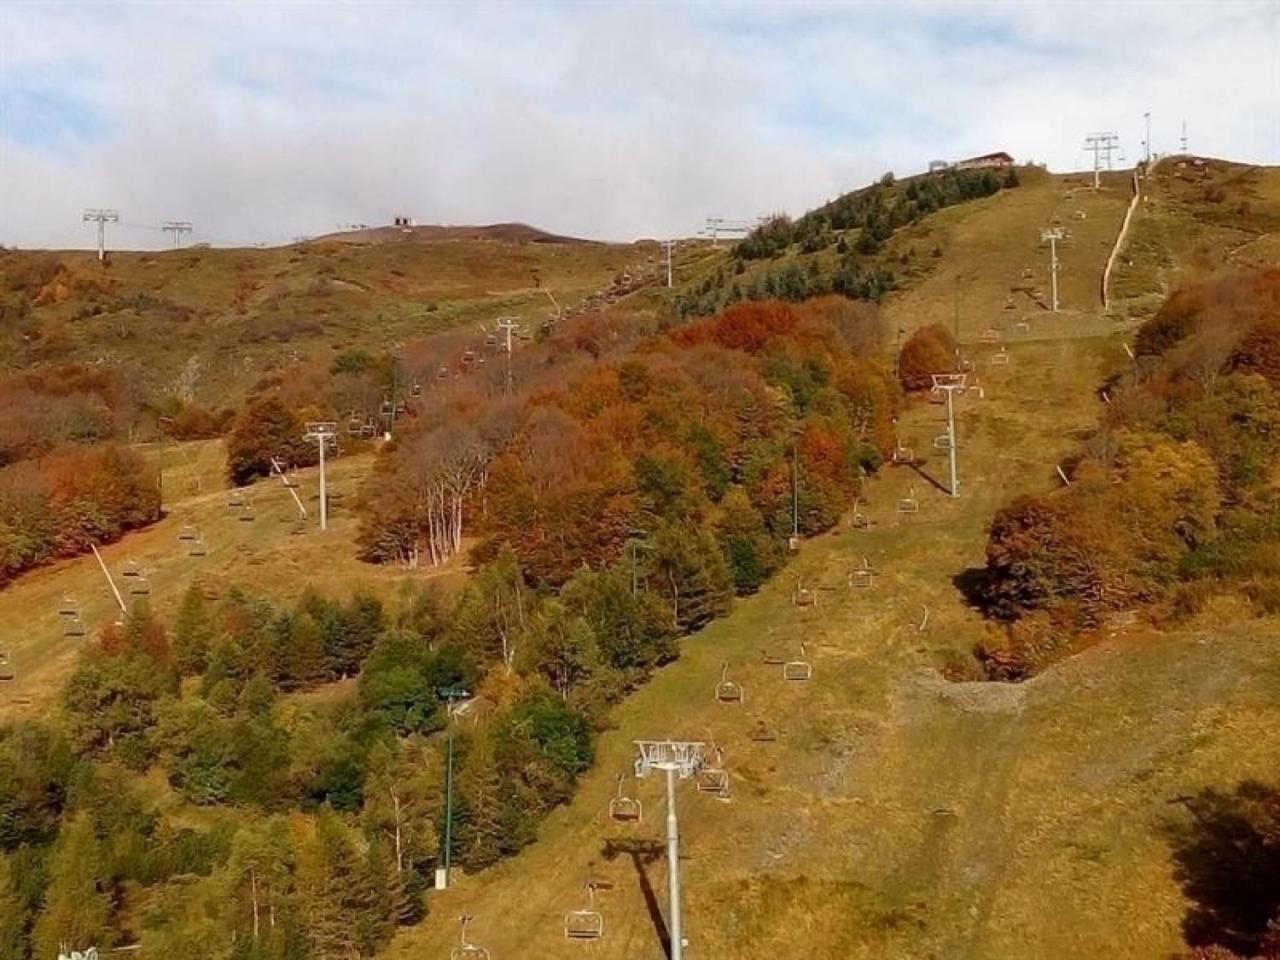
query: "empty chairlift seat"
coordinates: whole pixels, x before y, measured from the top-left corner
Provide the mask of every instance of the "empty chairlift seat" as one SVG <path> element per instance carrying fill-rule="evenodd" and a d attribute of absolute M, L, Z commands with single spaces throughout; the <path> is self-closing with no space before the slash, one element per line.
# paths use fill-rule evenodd
<path fill-rule="evenodd" d="M 459 920 L 461 929 L 460 936 L 460 943 L 451 950 L 450 960 L 491 960 L 490 952 L 486 949 L 470 942 L 467 933 L 467 929 L 472 918 L 471 916 L 461 916 Z"/>
<path fill-rule="evenodd" d="M 595 888 L 593 884 L 587 884 L 589 902 L 586 908 L 566 912 L 564 919 L 564 931 L 566 939 L 580 941 L 593 941 L 601 939 L 604 932 L 604 917 L 594 906 Z"/>
<path fill-rule="evenodd" d="M 741 703 L 744 698 L 744 691 L 741 685 L 728 679 L 728 666 L 727 662 L 722 664 L 721 678 L 715 689 L 715 698 L 722 703 Z"/>
<path fill-rule="evenodd" d="M 909 488 L 908 495 L 902 498 L 897 501 L 897 511 L 900 513 L 906 513 L 911 514 L 919 512 L 920 507 L 914 486 Z"/>
<path fill-rule="evenodd" d="M 783 664 L 783 679 L 792 682 L 802 682 L 809 681 L 812 677 L 812 663 L 808 660 L 806 646 L 802 643 L 800 647 L 800 656 Z"/>
<path fill-rule="evenodd" d="M 609 803 L 609 816 L 614 822 L 629 823 L 637 823 L 642 821 L 643 811 L 641 801 L 637 798 L 623 792 L 623 775 L 618 775 L 616 793 Z"/>
<path fill-rule="evenodd" d="M 705 763 L 698 769 L 695 780 L 698 791 L 703 792 L 724 799 L 728 799 L 730 791 L 730 784 L 728 774 L 724 767 L 723 760 L 723 750 L 717 746 L 714 751 L 714 760 Z"/>

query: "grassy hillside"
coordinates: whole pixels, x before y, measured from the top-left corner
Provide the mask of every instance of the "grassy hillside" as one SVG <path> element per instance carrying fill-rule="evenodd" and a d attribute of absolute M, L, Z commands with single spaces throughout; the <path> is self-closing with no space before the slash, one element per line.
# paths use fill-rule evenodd
<path fill-rule="evenodd" d="M 1113 279 L 1113 294 L 1127 312 L 1135 316 L 1148 316 L 1172 288 L 1227 266 L 1260 266 L 1280 262 L 1280 169 L 1235 163 L 1218 159 L 1174 156 L 1163 159 L 1143 185 L 1143 196 L 1129 241 L 1122 252 Z"/>
<path fill-rule="evenodd" d="M 238 491 L 252 511 L 253 521 L 242 520 L 245 510 L 229 508 L 222 440 L 169 445 L 165 453 L 165 519 L 99 551 L 128 604 L 137 599 L 129 593 L 133 581 L 120 575 L 130 561 L 137 564 L 150 584 L 149 605 L 170 621 L 189 583 L 200 582 L 212 598 L 231 586 L 249 587 L 258 595 L 291 600 L 310 585 L 330 596 L 345 597 L 362 588 L 389 598 L 403 580 L 402 570 L 365 565 L 356 559 L 354 502 L 372 466 L 372 452 L 331 460 L 327 469 L 330 498 L 335 500 L 327 533 L 318 529 L 318 469 L 299 469 L 297 492 L 309 514 L 303 520 L 291 495 L 278 479 L 258 482 Z M 0 720 L 40 714 L 53 703 L 80 650 L 103 624 L 119 618 L 118 606 L 95 558 L 90 554 L 31 571 L 0 593 L 0 622 L 23 627 L 5 629 L 4 647 L 18 676 L 4 688 L 0 706 Z M 67 618 L 58 612 L 67 596 L 75 600 L 87 637 L 66 637 Z M 177 539 L 191 526 L 205 543 L 206 556 L 190 556 L 188 542 Z M 417 576 L 449 578 L 463 573 L 457 564 Z M 155 461 L 161 452 L 153 445 L 147 453 Z"/>
<path fill-rule="evenodd" d="M 1098 282 L 1129 198 L 1128 176 L 1116 172 L 1094 193 L 1082 177 L 1043 176 L 1001 193 L 946 208 L 892 235 L 881 252 L 930 251 L 882 305 L 899 337 L 932 322 L 954 328 L 987 394 L 958 401 L 962 498 L 941 493 L 945 464 L 931 449 L 942 428 L 940 407 L 918 400 L 899 419 L 901 440 L 927 456 L 918 472 L 892 467 L 869 485 L 868 530 L 847 525 L 804 544 L 794 562 L 759 593 L 684 643 L 682 658 L 621 703 L 572 802 L 550 815 L 533 847 L 429 899 L 431 916 L 396 936 L 388 958 L 448 956 L 459 914 L 473 914 L 472 939 L 500 957 L 554 958 L 582 952 L 631 960 L 662 957 L 665 866 L 651 846 L 663 833 L 660 783 L 635 784 L 646 805 L 643 825 L 609 822 L 606 805 L 639 737 L 695 737 L 723 746 L 732 789 L 727 802 L 680 787 L 688 957 L 769 958 L 786 949 L 822 958 L 1165 958 L 1179 949 L 1189 900 L 1174 875 L 1172 829 L 1189 817 L 1172 799 L 1249 778 L 1272 779 L 1280 756 L 1280 681 L 1270 649 L 1274 626 L 1225 605 L 1168 634 L 1120 621 L 1112 638 L 1020 685 L 943 681 L 942 671 L 965 662 L 988 627 L 963 601 L 955 580 L 982 563 L 988 521 L 1013 496 L 1057 485 L 1054 468 L 1097 421 L 1097 385 L 1127 362 L 1116 323 L 1100 311 Z M 294 350 L 325 352 L 394 328 L 400 338 L 489 317 L 511 306 L 542 317 L 550 302 L 521 275 L 541 263 L 543 286 L 573 280 L 584 299 L 621 270 L 652 270 L 653 249 L 529 243 L 495 254 L 478 239 L 432 244 L 429 269 L 413 272 L 418 245 L 372 239 L 365 245 L 138 255 L 131 284 L 168 257 L 213 258 L 188 268 L 211 286 L 181 287 L 181 270 L 158 286 L 168 301 L 217 312 L 218 322 L 185 321 L 216 369 L 240 392 Z M 330 481 L 346 497 L 327 536 L 303 522 L 278 480 L 249 487 L 255 518 L 246 523 L 226 506 L 220 441 L 171 446 L 166 455 L 166 520 L 103 551 L 113 571 L 133 559 L 150 574 L 153 606 L 168 616 L 193 578 L 218 591 L 238 582 L 277 598 L 294 598 L 308 582 L 340 596 L 362 585 L 389 595 L 403 575 L 355 561 L 350 501 L 373 465 L 368 453 L 337 460 Z M 1130 260 L 1116 280 L 1135 313 L 1166 284 L 1221 263 L 1206 252 L 1234 237 L 1234 257 L 1270 258 L 1272 170 L 1229 179 L 1222 201 L 1206 201 L 1169 167 L 1158 167 L 1152 201 L 1139 208 Z M 91 555 L 27 574 L 0 596 L 11 658 L 18 671 L 0 715 L 38 714 L 49 705 L 83 641 L 64 636 L 59 601 L 74 593 L 90 630 L 116 612 Z M 587 875 L 610 882 L 598 899 L 607 935 L 591 947 L 564 941 L 563 912 L 582 905 Z M 91 287 L 34 309 L 79 352 L 106 341 L 98 318 L 60 318 Z M 1038 234 L 1047 225 L 1065 226 L 1058 315 L 1046 310 L 1048 253 Z M 677 275 L 693 286 L 733 265 L 729 252 L 701 246 L 687 252 Z M 617 287 L 601 300 L 615 319 L 666 311 L 666 298 L 653 288 L 621 298 Z M 265 288 L 246 294 L 251 310 L 236 312 L 237 269 L 263 279 L 280 269 L 286 307 L 272 308 Z M 803 642 L 815 669 L 811 682 L 787 684 L 761 654 L 796 656 Z M 253 340 L 256 360 L 241 372 L 229 342 L 257 324 L 293 340 Z M 188 348 L 158 339 L 141 347 L 158 370 L 181 370 Z M 337 299 L 317 330 L 282 332 L 296 309 Z M 718 704 L 712 694 L 723 662 L 747 691 L 743 705 Z M 191 558 L 177 535 L 186 524 L 202 532 L 209 555 Z M 871 589 L 851 588 L 848 573 L 866 558 L 878 574 Z M 302 471 L 299 493 L 314 510 L 316 472 Z M 817 589 L 817 606 L 793 605 L 796 584 Z M 920 498 L 919 514 L 899 514 L 895 503 L 910 493 Z M 75 276 L 92 277 L 97 264 L 75 257 Z M 751 738 L 760 723 L 777 735 L 771 743 Z M 1212 216 L 1250 202 L 1249 216 Z M 36 361 L 43 335 L 21 347 Z M 436 575 L 461 578 L 457 564 Z M 1003 346 L 1009 365 L 991 362 Z"/>
<path fill-rule="evenodd" d="M 871 483 L 868 530 L 843 530 L 808 543 L 787 573 L 686 644 L 683 658 L 624 703 L 575 802 L 554 814 L 532 849 L 432 900 L 433 914 L 421 927 L 402 931 L 389 957 L 442 956 L 456 935 L 455 916 L 473 913 L 472 939 L 499 957 L 558 957 L 580 950 L 561 934 L 562 912 L 579 905 L 589 871 L 613 883 L 600 899 L 607 930 L 593 956 L 660 958 L 666 875 L 660 858 L 643 854 L 664 827 L 659 783 L 639 783 L 647 818 L 639 828 L 611 823 L 605 811 L 617 775 L 628 770 L 634 738 L 672 736 L 713 740 L 724 748 L 734 796 L 726 803 L 681 787 L 688 957 L 765 958 L 786 949 L 829 958 L 1163 958 L 1180 948 L 1187 899 L 1173 874 L 1170 830 L 1189 819 L 1171 800 L 1209 786 L 1274 775 L 1280 680 L 1270 660 L 1266 623 L 1229 624 L 1240 612 L 1225 609 L 1178 633 L 1157 634 L 1135 623 L 1100 645 L 1020 686 L 943 682 L 938 668 L 968 654 L 985 627 L 964 604 L 952 580 L 981 563 L 987 522 L 1012 495 L 1056 485 L 1054 466 L 1096 421 L 1096 384 L 1125 362 L 1119 339 L 1097 303 L 1099 278 L 1128 200 L 1119 174 L 1099 193 L 1083 189 L 1083 178 L 1060 178 L 946 211 L 936 217 L 949 239 L 936 270 L 917 287 L 886 301 L 891 321 L 903 328 L 957 319 L 988 397 L 960 401 L 962 498 L 950 501 L 935 487 L 944 466 L 934 457 L 917 475 L 900 468 Z M 1072 229 L 1063 253 L 1062 314 L 1005 305 L 1011 285 L 1047 283 L 1038 230 L 1056 217 Z M 941 429 L 939 408 L 921 403 L 901 418 L 902 438 L 921 451 Z M 816 672 L 809 684 L 786 684 L 760 651 L 793 655 L 805 641 Z M 724 660 L 747 691 L 743 706 L 716 703 L 712 691 Z M 865 556 L 879 574 L 873 589 L 852 589 L 846 576 Z M 975 342 L 993 327 L 1012 358 L 1006 367 L 989 363 L 997 345 Z M 817 606 L 800 608 L 790 602 L 795 582 L 819 589 Z M 919 515 L 898 514 L 895 501 L 913 488 L 922 501 Z M 757 743 L 749 735 L 759 720 L 777 732 L 777 742 Z"/>
<path fill-rule="evenodd" d="M 259 379 L 303 359 L 324 359 L 347 347 L 363 347 L 373 351 L 449 329 L 489 322 L 506 313 L 539 323 L 554 311 L 549 293 L 567 308 L 609 286 L 620 271 L 639 275 L 656 261 L 656 245 L 611 245 L 544 238 L 536 232 L 461 233 L 423 229 L 421 233 L 385 235 L 376 231 L 268 249 L 194 249 L 112 253 L 104 266 L 90 252 L 0 252 L 0 374 L 52 363 L 108 364 L 135 373 L 139 388 L 153 394 L 171 393 L 210 406 L 237 402 Z"/>

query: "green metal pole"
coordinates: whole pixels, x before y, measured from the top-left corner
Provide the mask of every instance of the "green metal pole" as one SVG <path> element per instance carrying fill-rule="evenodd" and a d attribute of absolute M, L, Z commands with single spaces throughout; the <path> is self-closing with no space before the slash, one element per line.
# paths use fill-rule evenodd
<path fill-rule="evenodd" d="M 450 722 L 447 743 L 446 810 L 444 864 L 444 886 L 448 888 L 451 859 L 452 814 L 453 760 L 453 730 Z"/>

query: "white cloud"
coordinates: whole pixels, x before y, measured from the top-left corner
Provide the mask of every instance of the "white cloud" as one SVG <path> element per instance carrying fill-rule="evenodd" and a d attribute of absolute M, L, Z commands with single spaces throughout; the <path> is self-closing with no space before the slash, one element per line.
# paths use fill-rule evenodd
<path fill-rule="evenodd" d="M 191 219 L 200 234 L 221 240 L 274 242 L 333 229 L 341 222 L 384 222 L 402 211 L 422 221 L 471 222 L 518 219 L 562 232 L 610 239 L 690 233 L 711 213 L 745 218 L 780 209 L 799 211 L 887 170 L 917 171 L 930 159 L 1002 148 L 1064 168 L 1084 163 L 1080 142 L 1086 130 L 1117 128 L 1132 160 L 1140 153 L 1143 110 L 1152 110 L 1155 148 L 1172 149 L 1185 116 L 1194 149 L 1252 161 L 1280 160 L 1280 4 L 1204 4 L 772 5 L 432 5 L 378 4 L 0 5 L 0 243 L 87 246 L 92 232 L 79 221 L 83 206 L 115 205 L 127 226 L 115 235 L 130 246 L 160 245 L 155 225 L 168 218 Z"/>

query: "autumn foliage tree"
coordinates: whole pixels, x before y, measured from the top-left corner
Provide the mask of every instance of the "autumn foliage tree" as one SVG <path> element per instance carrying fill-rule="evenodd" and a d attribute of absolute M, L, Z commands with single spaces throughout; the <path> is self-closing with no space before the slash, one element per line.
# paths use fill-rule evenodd
<path fill-rule="evenodd" d="M 293 465 L 310 465 L 318 460 L 318 449 L 315 443 L 304 438 L 305 426 L 300 417 L 277 396 L 269 395 L 252 401 L 243 409 L 234 422 L 227 440 L 227 461 L 229 478 L 236 485 L 246 484 L 256 477 L 271 475 L 273 457 Z"/>
<path fill-rule="evenodd" d="M 913 333 L 903 345 L 899 354 L 898 369 L 901 382 L 905 390 L 914 391 L 929 389 L 932 384 L 932 375 L 949 372 L 955 368 L 957 343 L 949 330 L 938 323 L 922 328 Z"/>

